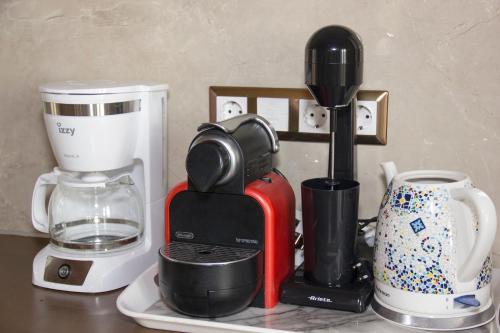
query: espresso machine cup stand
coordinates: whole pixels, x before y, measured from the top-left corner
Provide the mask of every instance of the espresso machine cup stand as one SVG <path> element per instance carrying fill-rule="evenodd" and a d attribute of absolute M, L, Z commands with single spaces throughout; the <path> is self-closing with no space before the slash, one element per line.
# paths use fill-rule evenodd
<path fill-rule="evenodd" d="M 356 249 L 358 218 L 359 183 L 355 181 L 355 95 L 362 82 L 363 56 L 363 49 L 360 39 L 353 30 L 340 26 L 327 26 L 314 33 L 307 43 L 305 53 L 305 82 L 316 102 L 330 111 L 330 136 L 328 177 L 308 179 L 301 183 L 302 200 L 304 247 L 304 262 L 282 286 L 280 302 L 356 312 L 363 312 L 371 301 L 373 290 L 373 281 L 370 262 L 359 258 Z"/>

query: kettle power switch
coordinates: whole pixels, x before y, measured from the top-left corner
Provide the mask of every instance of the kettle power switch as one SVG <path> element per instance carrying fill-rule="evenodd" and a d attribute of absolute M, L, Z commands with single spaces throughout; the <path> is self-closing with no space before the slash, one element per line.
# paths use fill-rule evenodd
<path fill-rule="evenodd" d="M 478 307 L 480 306 L 480 302 L 474 297 L 476 296 L 472 294 L 470 295 L 465 295 L 458 297 L 454 298 L 454 302 L 464 305 L 467 307 Z"/>

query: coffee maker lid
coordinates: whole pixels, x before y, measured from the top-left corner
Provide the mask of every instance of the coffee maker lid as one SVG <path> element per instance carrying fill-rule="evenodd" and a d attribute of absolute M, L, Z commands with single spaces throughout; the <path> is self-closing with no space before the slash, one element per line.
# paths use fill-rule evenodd
<path fill-rule="evenodd" d="M 39 90 L 41 93 L 86 95 L 103 94 L 129 93 L 140 92 L 145 92 L 167 90 L 169 85 L 157 82 L 141 81 L 122 81 L 122 82 L 111 80 L 81 81 L 68 80 L 70 81 L 53 82 L 40 85 Z"/>

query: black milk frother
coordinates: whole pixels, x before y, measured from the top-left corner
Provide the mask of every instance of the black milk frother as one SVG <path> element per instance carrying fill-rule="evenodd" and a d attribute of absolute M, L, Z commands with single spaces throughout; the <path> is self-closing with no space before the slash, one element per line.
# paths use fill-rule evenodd
<path fill-rule="evenodd" d="M 354 150 L 355 120 L 355 96 L 362 82 L 363 58 L 363 48 L 359 36 L 351 29 L 341 26 L 332 25 L 323 28 L 315 32 L 308 41 L 305 50 L 305 83 L 318 104 L 330 110 L 330 133 L 328 174 L 327 178 L 314 178 L 303 181 L 301 185 L 304 241 L 304 259 L 303 274 L 299 269 L 295 276 L 284 285 L 281 302 L 360 312 L 365 310 L 372 293 L 371 282 L 365 281 L 367 269 L 359 263 L 355 251 L 358 221 L 359 183 L 354 180 L 355 166 Z"/>
<path fill-rule="evenodd" d="M 307 42 L 305 53 L 305 82 L 318 104 L 330 110 L 330 132 L 328 177 L 305 180 L 302 184 L 302 198 L 305 262 L 305 278 L 311 282 L 327 285 L 340 285 L 352 282 L 354 271 L 352 267 L 355 261 L 354 251 L 357 228 L 357 220 L 359 185 L 354 179 L 354 149 L 355 115 L 353 99 L 362 82 L 363 48 L 360 39 L 353 30 L 340 26 L 328 26 L 317 31 Z"/>
<path fill-rule="evenodd" d="M 307 42 L 305 52 L 305 83 L 318 104 L 330 110 L 330 133 L 332 140 L 330 140 L 328 178 L 353 180 L 354 175 L 354 151 L 355 113 L 353 100 L 362 82 L 363 76 L 363 47 L 360 39 L 355 32 L 348 28 L 341 26 L 327 26 L 314 33 Z M 334 148 L 334 161 L 335 167 L 332 166 L 332 148 Z"/>

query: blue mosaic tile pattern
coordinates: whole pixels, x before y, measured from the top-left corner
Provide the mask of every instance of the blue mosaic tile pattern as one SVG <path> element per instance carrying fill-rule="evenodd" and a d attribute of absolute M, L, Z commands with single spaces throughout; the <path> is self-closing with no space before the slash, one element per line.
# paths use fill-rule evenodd
<path fill-rule="evenodd" d="M 425 229 L 425 225 L 422 220 L 423 219 L 419 218 L 415 220 L 411 222 L 410 221 L 410 225 L 414 233 L 416 234 Z"/>
<path fill-rule="evenodd" d="M 403 185 L 395 188 L 391 182 L 382 200 L 379 214 L 375 246 L 374 273 L 378 280 L 383 281 L 394 288 L 426 294 L 453 294 L 455 289 L 457 265 L 454 253 L 454 242 L 455 234 L 454 219 L 449 207 L 450 195 L 448 191 L 437 186 Z M 491 260 L 489 257 L 483 265 L 481 272 L 476 279 L 476 288 L 480 289 L 490 282 L 492 273 Z M 474 187 L 471 183 L 465 187 Z"/>
<path fill-rule="evenodd" d="M 492 261 L 490 256 L 488 256 L 484 263 L 482 268 L 477 278 L 476 289 L 480 289 L 482 288 L 491 282 L 492 276 L 491 271 L 492 273 Z"/>

